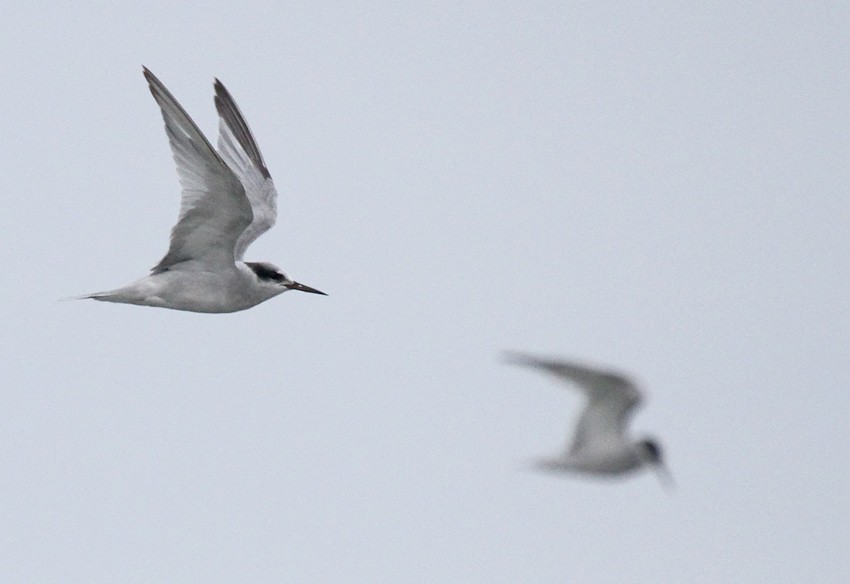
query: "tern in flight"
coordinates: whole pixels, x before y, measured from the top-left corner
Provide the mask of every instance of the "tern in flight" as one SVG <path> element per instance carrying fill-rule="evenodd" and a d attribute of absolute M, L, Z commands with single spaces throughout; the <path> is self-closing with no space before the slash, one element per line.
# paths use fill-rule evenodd
<path fill-rule="evenodd" d="M 645 467 L 654 469 L 665 486 L 672 486 L 672 478 L 663 463 L 661 449 L 657 442 L 651 439 L 632 441 L 627 434 L 627 425 L 631 414 L 642 401 L 642 394 L 632 380 L 618 373 L 560 360 L 540 358 L 520 353 L 509 353 L 506 357 L 506 362 L 544 370 L 578 387 L 586 397 L 587 403 L 579 418 L 575 432 L 565 451 L 560 456 L 538 460 L 534 466 L 542 470 L 561 472 L 579 472 L 602 476 L 624 475 Z"/>
<path fill-rule="evenodd" d="M 220 120 L 217 152 L 183 108 L 154 74 L 144 67 L 144 74 L 152 94 L 160 108 L 182 188 L 181 204 L 178 222 L 172 229 L 169 251 L 147 276 L 124 287 L 79 297 L 103 301 L 150 306 L 205 313 L 224 313 L 245 310 L 289 290 L 294 290 L 325 295 L 320 291 L 294 281 L 275 265 L 267 262 L 247 262 L 242 259 L 250 244 L 275 224 L 277 191 L 249 128 L 231 95 L 219 80 L 214 80 L 215 104 Z"/>

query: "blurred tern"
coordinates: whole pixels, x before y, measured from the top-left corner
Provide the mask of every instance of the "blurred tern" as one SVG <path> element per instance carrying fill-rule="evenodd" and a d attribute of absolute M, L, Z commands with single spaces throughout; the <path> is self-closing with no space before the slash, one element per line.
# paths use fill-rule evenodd
<path fill-rule="evenodd" d="M 664 486 L 672 486 L 672 478 L 663 463 L 661 449 L 657 442 L 647 438 L 636 442 L 630 440 L 627 435 L 627 424 L 632 411 L 641 403 L 643 396 L 632 380 L 618 373 L 598 369 L 575 363 L 558 360 L 539 358 L 525 354 L 509 353 L 506 358 L 506 362 L 541 369 L 576 384 L 588 400 L 578 420 L 575 432 L 565 451 L 557 457 L 538 460 L 535 465 L 538 469 L 561 472 L 580 472 L 603 476 L 625 475 L 647 466 L 653 468 Z"/>
<path fill-rule="evenodd" d="M 289 290 L 294 290 L 325 295 L 320 291 L 294 281 L 275 265 L 265 262 L 244 262 L 243 257 L 248 246 L 275 224 L 277 193 L 270 175 L 248 126 L 231 95 L 219 80 L 214 80 L 215 104 L 220 120 L 217 152 L 182 107 L 156 76 L 144 68 L 150 91 L 160 108 L 176 165 L 182 190 L 179 220 L 172 230 L 169 250 L 148 276 L 124 287 L 79 297 L 103 301 L 150 306 L 205 313 L 224 313 L 245 310 Z"/>

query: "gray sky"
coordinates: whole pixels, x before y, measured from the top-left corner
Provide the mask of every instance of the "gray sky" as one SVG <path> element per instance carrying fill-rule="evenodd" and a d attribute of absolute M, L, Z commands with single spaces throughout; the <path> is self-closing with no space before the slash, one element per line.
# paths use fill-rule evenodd
<path fill-rule="evenodd" d="M 594 2 L 418 4 L 296 2 L 126 6 L 11 2 L 0 24 L 0 61 L 4 75 L 0 186 L 8 204 L 1 215 L 3 385 L 0 401 L 0 581 L 35 583 L 564 583 L 847 582 L 850 578 L 850 439 L 850 75 L 850 7 L 844 2 L 607 3 Z M 140 72 L 143 63 L 158 75 L 210 137 L 217 132 L 211 80 L 219 76 L 243 108 L 281 193 L 279 225 L 249 249 L 248 259 L 272 261 L 329 297 L 290 293 L 240 314 L 210 315 L 56 299 L 116 287 L 142 276 L 163 256 L 179 205 L 179 186 L 159 113 Z M 650 473 L 615 483 L 535 474 L 524 469 L 528 459 L 560 450 L 580 405 L 579 397 L 542 376 L 498 363 L 505 348 L 576 357 L 634 372 L 650 395 L 633 428 L 660 438 L 679 487 L 671 497 Z"/>

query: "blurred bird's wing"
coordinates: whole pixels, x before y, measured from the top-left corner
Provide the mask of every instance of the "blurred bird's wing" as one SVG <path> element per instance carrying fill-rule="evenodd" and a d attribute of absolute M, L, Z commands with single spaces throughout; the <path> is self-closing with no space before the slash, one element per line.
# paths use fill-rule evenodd
<path fill-rule="evenodd" d="M 562 360 L 540 358 L 524 354 L 512 353 L 508 358 L 509 362 L 545 370 L 561 379 L 573 382 L 587 398 L 587 403 L 578 420 L 576 429 L 567 449 L 567 455 L 573 455 L 586 448 L 595 448 L 604 443 L 617 444 L 625 441 L 628 419 L 633 410 L 642 402 L 642 394 L 633 381 L 621 374 Z"/>

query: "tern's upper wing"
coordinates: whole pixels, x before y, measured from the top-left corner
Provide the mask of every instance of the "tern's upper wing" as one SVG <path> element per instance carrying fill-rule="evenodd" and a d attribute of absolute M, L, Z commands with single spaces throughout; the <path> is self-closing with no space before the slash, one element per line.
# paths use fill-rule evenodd
<path fill-rule="evenodd" d="M 275 224 L 277 212 L 276 205 L 277 194 L 273 182 L 248 125 L 230 94 L 221 82 L 215 79 L 215 105 L 220 117 L 218 147 L 220 155 L 240 180 L 253 210 L 253 220 L 237 240 L 235 254 L 237 260 L 242 260 L 245 252 L 249 245 Z"/>
<path fill-rule="evenodd" d="M 238 238 L 252 222 L 253 216 L 250 203 L 238 178 L 216 152 L 189 116 L 158 78 L 145 68 L 144 73 L 151 92 L 160 107 L 182 188 L 181 206 L 178 222 L 172 229 L 170 248 L 166 255 L 153 269 L 154 273 L 162 272 L 181 262 L 193 260 L 217 270 L 232 268 L 235 260 L 234 252 Z"/>
<path fill-rule="evenodd" d="M 521 354 L 514 354 L 509 357 L 511 362 L 543 369 L 563 379 L 571 381 L 577 385 L 588 398 L 587 404 L 579 419 L 575 433 L 569 447 L 569 453 L 573 454 L 590 444 L 609 441 L 618 442 L 623 440 L 629 415 L 642 400 L 641 393 L 632 381 L 623 375 L 572 362 L 538 358 Z"/>

